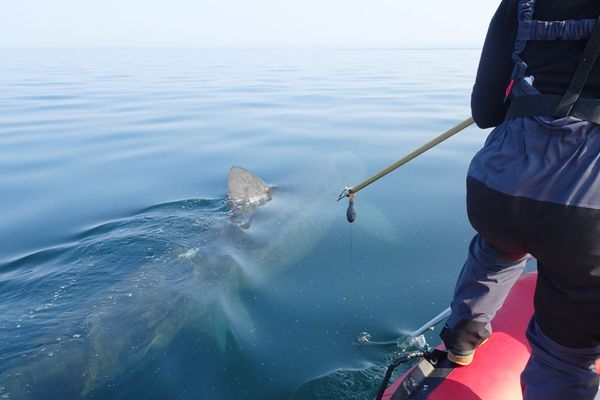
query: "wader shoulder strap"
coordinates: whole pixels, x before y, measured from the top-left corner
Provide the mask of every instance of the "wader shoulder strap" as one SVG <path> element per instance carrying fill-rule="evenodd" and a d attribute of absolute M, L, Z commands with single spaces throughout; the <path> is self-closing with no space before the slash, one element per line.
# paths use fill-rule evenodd
<path fill-rule="evenodd" d="M 570 115 L 574 105 L 580 97 L 584 87 L 600 53 L 600 15 L 597 20 L 594 28 L 585 48 L 583 55 L 578 65 L 575 73 L 571 81 L 567 90 L 555 111 L 555 116 L 560 117 L 565 117 Z"/>

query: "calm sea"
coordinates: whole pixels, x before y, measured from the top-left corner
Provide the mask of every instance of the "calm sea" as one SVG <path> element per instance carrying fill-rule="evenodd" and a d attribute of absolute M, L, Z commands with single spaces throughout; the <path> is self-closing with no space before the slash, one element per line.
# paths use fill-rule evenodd
<path fill-rule="evenodd" d="M 468 116 L 470 93 L 480 51 L 474 50 L 312 50 L 65 49 L 59 50 L 0 50 L 0 394 L 0 398 L 183 399 L 365 399 L 375 391 L 387 363 L 402 349 L 355 346 L 356 335 L 366 330 L 377 339 L 392 339 L 423 324 L 447 306 L 472 233 L 464 209 L 465 175 L 470 159 L 484 141 L 487 132 L 470 128 L 359 193 L 356 200 L 357 220 L 352 226 L 345 221 L 345 204 L 335 199 L 345 186 L 354 185 Z M 273 200 L 260 208 L 237 214 L 226 204 L 228 170 L 232 165 L 244 166 L 274 187 Z M 429 343 L 436 344 L 436 333 L 426 336 Z"/>

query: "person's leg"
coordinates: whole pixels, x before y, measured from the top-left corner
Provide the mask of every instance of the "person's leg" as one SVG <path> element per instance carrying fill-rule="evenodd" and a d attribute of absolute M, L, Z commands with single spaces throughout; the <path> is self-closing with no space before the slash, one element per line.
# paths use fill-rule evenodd
<path fill-rule="evenodd" d="M 504 194 L 490 188 L 475 178 L 467 177 L 467 209 L 470 222 L 478 233 L 471 242 L 467 260 L 458 279 L 455 289 L 451 307 L 452 312 L 440 336 L 441 336 L 449 352 L 449 358 L 458 364 L 465 365 L 470 363 L 474 349 L 491 335 L 490 321 L 501 306 L 513 285 L 521 274 L 530 256 L 522 248 L 521 221 L 522 210 L 526 200 Z"/>
<path fill-rule="evenodd" d="M 600 210 L 597 202 L 595 208 L 529 200 L 523 217 L 527 228 L 525 246 L 538 259 L 538 276 L 534 299 L 534 320 L 528 328 L 528 337 L 532 350 L 532 355 L 522 376 L 525 398 L 529 400 L 546 399 L 574 399 L 591 400 L 597 396 L 599 380 L 594 368 L 595 359 L 600 356 Z M 573 186 L 582 190 L 598 192 L 599 186 L 586 187 L 586 183 L 573 178 Z"/>
<path fill-rule="evenodd" d="M 524 397 L 525 400 L 561 400 L 566 399 L 589 400 L 600 399 L 598 392 L 599 379 L 595 366 L 596 359 L 600 357 L 600 347 L 575 349 L 562 346 L 545 336 L 535 321 L 535 315 L 530 322 L 527 332 L 527 337 L 531 345 L 531 356 L 521 377 Z"/>
<path fill-rule="evenodd" d="M 515 254 L 509 255 L 499 250 L 486 241 L 482 236 L 476 235 L 473 239 L 469 248 L 469 256 L 462 270 L 457 282 L 451 306 L 452 312 L 441 334 L 442 338 L 449 353 L 449 358 L 456 363 L 465 365 L 470 363 L 475 348 L 489 337 L 491 333 L 490 322 L 503 303 L 510 290 L 523 271 L 529 255 Z"/>

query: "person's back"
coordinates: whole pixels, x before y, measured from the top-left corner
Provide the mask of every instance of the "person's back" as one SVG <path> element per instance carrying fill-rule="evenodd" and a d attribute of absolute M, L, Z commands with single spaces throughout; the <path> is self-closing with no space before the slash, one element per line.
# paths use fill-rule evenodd
<path fill-rule="evenodd" d="M 520 0 L 503 0 L 491 24 L 481 58 L 477 76 L 473 91 L 471 105 L 474 118 L 478 126 L 485 128 L 499 125 L 504 119 L 509 103 L 504 101 L 505 90 L 510 80 L 514 64 L 512 57 L 518 24 L 517 6 Z M 527 73 L 535 77 L 535 86 L 540 92 L 550 94 L 563 94 L 566 90 L 578 64 L 586 44 L 586 40 L 574 41 L 529 41 L 521 56 L 528 66 Z M 536 0 L 533 17 L 538 20 L 549 21 L 596 18 L 600 15 L 600 2 L 596 0 Z M 596 63 L 582 95 L 586 97 L 600 98 L 600 63 Z"/>
<path fill-rule="evenodd" d="M 448 349 L 450 359 L 462 365 L 469 364 L 475 350 L 491 333 L 490 321 L 530 258 L 535 257 L 538 263 L 538 279 L 535 297 L 535 313 L 527 332 L 533 353 L 522 377 L 526 399 L 593 399 L 598 390 L 599 379 L 593 366 L 600 353 L 600 124 L 600 74 L 600 62 L 594 65 L 588 78 L 580 64 L 584 52 L 595 51 L 588 42 L 600 13 L 600 2 L 589 0 L 504 0 L 492 20 L 486 39 L 472 96 L 472 115 L 480 127 L 497 126 L 472 161 L 467 178 L 467 205 L 470 222 L 478 233 L 470 244 L 469 255 L 456 286 L 451 315 L 441 335 Z M 586 82 L 576 96 L 562 96 L 578 87 L 573 82 Z M 562 109 L 568 97 L 574 98 L 564 115 L 556 112 Z"/>

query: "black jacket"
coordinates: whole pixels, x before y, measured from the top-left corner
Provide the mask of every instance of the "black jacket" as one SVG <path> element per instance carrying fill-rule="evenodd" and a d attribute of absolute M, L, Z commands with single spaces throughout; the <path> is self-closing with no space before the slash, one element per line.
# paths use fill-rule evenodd
<path fill-rule="evenodd" d="M 506 88 L 510 80 L 513 67 L 512 55 L 517 28 L 517 0 L 503 0 L 491 21 L 482 52 L 471 100 L 472 115 L 477 125 L 483 129 L 499 125 L 504 119 L 509 103 L 503 103 Z M 521 57 L 528 65 L 527 74 L 535 77 L 534 85 L 540 92 L 548 94 L 563 94 L 567 88 L 586 44 L 585 40 L 573 41 L 529 42 Z M 600 0 L 537 0 L 534 12 L 534 19 L 550 21 L 572 19 L 597 18 L 600 13 Z M 583 93 L 583 97 L 600 98 L 600 61 L 595 66 Z"/>

